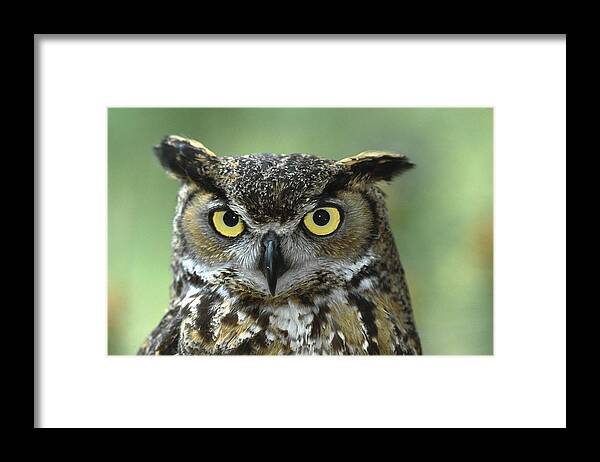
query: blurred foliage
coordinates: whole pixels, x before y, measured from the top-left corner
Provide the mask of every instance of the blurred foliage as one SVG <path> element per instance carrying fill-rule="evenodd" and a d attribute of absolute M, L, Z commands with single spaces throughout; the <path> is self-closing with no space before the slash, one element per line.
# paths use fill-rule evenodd
<path fill-rule="evenodd" d="M 166 134 L 177 134 L 198 139 L 220 156 L 258 152 L 302 152 L 338 159 L 369 149 L 393 150 L 407 154 L 418 166 L 382 188 L 387 192 L 391 224 L 411 290 L 415 315 L 425 354 L 493 354 L 492 274 L 493 222 L 492 208 L 493 200 L 493 112 L 491 108 L 360 108 L 356 109 L 264 108 L 223 109 L 109 108 L 108 114 L 108 206 L 109 354 L 134 354 L 146 335 L 156 326 L 166 309 L 169 295 L 171 227 L 179 184 L 165 174 L 152 154 L 152 147 Z"/>

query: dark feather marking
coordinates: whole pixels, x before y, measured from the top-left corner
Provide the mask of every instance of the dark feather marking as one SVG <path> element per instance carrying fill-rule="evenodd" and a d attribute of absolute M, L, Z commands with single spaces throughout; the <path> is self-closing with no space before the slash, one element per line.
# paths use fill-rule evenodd
<path fill-rule="evenodd" d="M 213 333 L 211 328 L 211 324 L 214 314 L 213 307 L 218 298 L 214 295 L 209 293 L 207 296 L 203 295 L 202 301 L 199 307 L 195 323 L 195 327 L 203 338 L 208 341 L 213 341 Z"/>
<path fill-rule="evenodd" d="M 367 350 L 368 353 L 374 355 L 379 354 L 379 349 L 377 344 L 372 340 L 377 337 L 378 330 L 375 321 L 374 311 L 376 308 L 373 303 L 359 295 L 355 294 L 349 294 L 349 301 L 355 305 L 361 315 L 362 320 L 366 329 L 368 345 Z"/>
<path fill-rule="evenodd" d="M 376 270 L 372 266 L 367 266 L 360 269 L 352 278 L 349 282 L 349 285 L 353 288 L 357 288 L 364 279 L 372 276 L 376 276 L 377 274 Z"/>
<path fill-rule="evenodd" d="M 340 190 L 345 188 L 353 177 L 346 172 L 342 172 L 332 178 L 326 185 L 323 190 L 321 197 L 324 198 L 328 196 L 334 196 Z"/>
<path fill-rule="evenodd" d="M 254 336 L 250 339 L 252 344 L 258 349 L 262 348 L 266 346 L 267 346 L 268 342 L 265 331 L 260 331 Z"/>
<path fill-rule="evenodd" d="M 202 287 L 206 285 L 206 284 L 197 274 L 193 273 L 186 272 L 184 273 L 188 282 L 195 287 Z"/>
<path fill-rule="evenodd" d="M 260 313 L 257 319 L 257 323 L 262 329 L 266 329 L 269 326 L 270 322 L 270 314 L 268 313 Z"/>
<path fill-rule="evenodd" d="M 259 319 L 260 313 L 261 315 L 259 306 L 255 304 L 250 304 L 252 303 L 251 301 L 240 298 L 238 302 L 241 307 L 244 307 L 244 311 L 255 321 Z"/>
<path fill-rule="evenodd" d="M 399 329 L 396 324 L 393 324 L 393 330 L 399 342 L 394 345 L 394 353 L 397 355 L 402 355 L 403 353 L 401 349 L 401 346 L 404 340 L 402 335 Z"/>
<path fill-rule="evenodd" d="M 180 219 L 183 216 L 190 202 L 196 197 L 199 192 L 198 190 L 192 190 L 185 199 L 181 207 Z"/>
<path fill-rule="evenodd" d="M 232 350 L 231 350 L 230 354 L 235 355 L 245 355 L 252 354 L 253 352 L 252 343 L 250 338 L 242 341 L 237 347 Z"/>
<path fill-rule="evenodd" d="M 381 181 L 379 180 L 389 181 L 394 177 L 416 166 L 405 156 L 389 154 L 391 155 L 383 155 L 373 158 L 366 158 L 351 165 L 350 168 L 353 176 L 368 181 Z"/>
<path fill-rule="evenodd" d="M 309 297 L 305 294 L 300 294 L 299 297 L 300 303 L 304 305 L 305 306 L 312 306 L 313 304 L 313 299 Z"/>
<path fill-rule="evenodd" d="M 239 320 L 238 316 L 236 312 L 230 312 L 228 313 L 222 317 L 221 322 L 222 324 L 227 325 L 237 325 L 239 321 Z"/>
<path fill-rule="evenodd" d="M 333 352 L 338 353 L 344 353 L 347 351 L 344 347 L 344 343 L 339 335 L 336 330 L 333 336 L 331 343 L 331 345 Z"/>
<path fill-rule="evenodd" d="M 371 229 L 366 241 L 363 252 L 367 252 L 371 248 L 373 244 L 379 237 L 379 226 L 378 219 L 380 219 L 377 209 L 377 204 L 375 200 L 368 194 L 363 192 L 362 195 L 363 199 L 367 202 L 372 216 Z"/>

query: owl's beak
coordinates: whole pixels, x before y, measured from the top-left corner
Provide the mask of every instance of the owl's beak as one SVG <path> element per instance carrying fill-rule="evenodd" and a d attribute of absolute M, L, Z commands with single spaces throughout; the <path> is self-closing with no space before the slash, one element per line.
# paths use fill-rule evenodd
<path fill-rule="evenodd" d="M 262 243 L 264 251 L 263 252 L 260 263 L 260 269 L 266 278 L 271 295 L 275 295 L 277 280 L 287 269 L 281 252 L 279 236 L 274 231 L 269 231 L 263 238 Z"/>

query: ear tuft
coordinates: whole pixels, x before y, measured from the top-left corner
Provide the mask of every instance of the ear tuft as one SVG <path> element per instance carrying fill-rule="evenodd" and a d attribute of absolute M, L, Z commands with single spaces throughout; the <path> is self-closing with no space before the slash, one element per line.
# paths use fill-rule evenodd
<path fill-rule="evenodd" d="M 392 152 L 382 151 L 366 151 L 356 155 L 338 161 L 350 171 L 350 176 L 357 180 L 368 181 L 389 181 L 396 176 L 416 166 L 404 155 Z"/>
<path fill-rule="evenodd" d="M 219 162 L 219 158 L 211 151 L 198 141 L 174 135 L 168 135 L 160 143 L 154 147 L 154 152 L 164 169 L 174 177 L 183 181 L 191 181 L 200 185 L 211 186 L 213 181 L 209 179 L 215 167 Z"/>

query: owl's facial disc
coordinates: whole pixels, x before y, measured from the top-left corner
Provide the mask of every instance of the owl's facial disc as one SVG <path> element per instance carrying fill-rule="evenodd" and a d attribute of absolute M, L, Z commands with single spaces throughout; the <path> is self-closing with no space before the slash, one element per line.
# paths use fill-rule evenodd
<path fill-rule="evenodd" d="M 193 272 L 204 280 L 232 291 L 273 302 L 317 291 L 325 286 L 332 289 L 351 279 L 366 257 L 377 232 L 376 217 L 364 191 L 340 190 L 333 196 L 312 196 L 297 207 L 295 215 L 287 218 L 262 220 L 248 211 L 245 203 L 238 198 L 221 197 L 207 192 L 198 191 L 183 200 L 181 225 L 185 255 L 192 264 Z"/>

